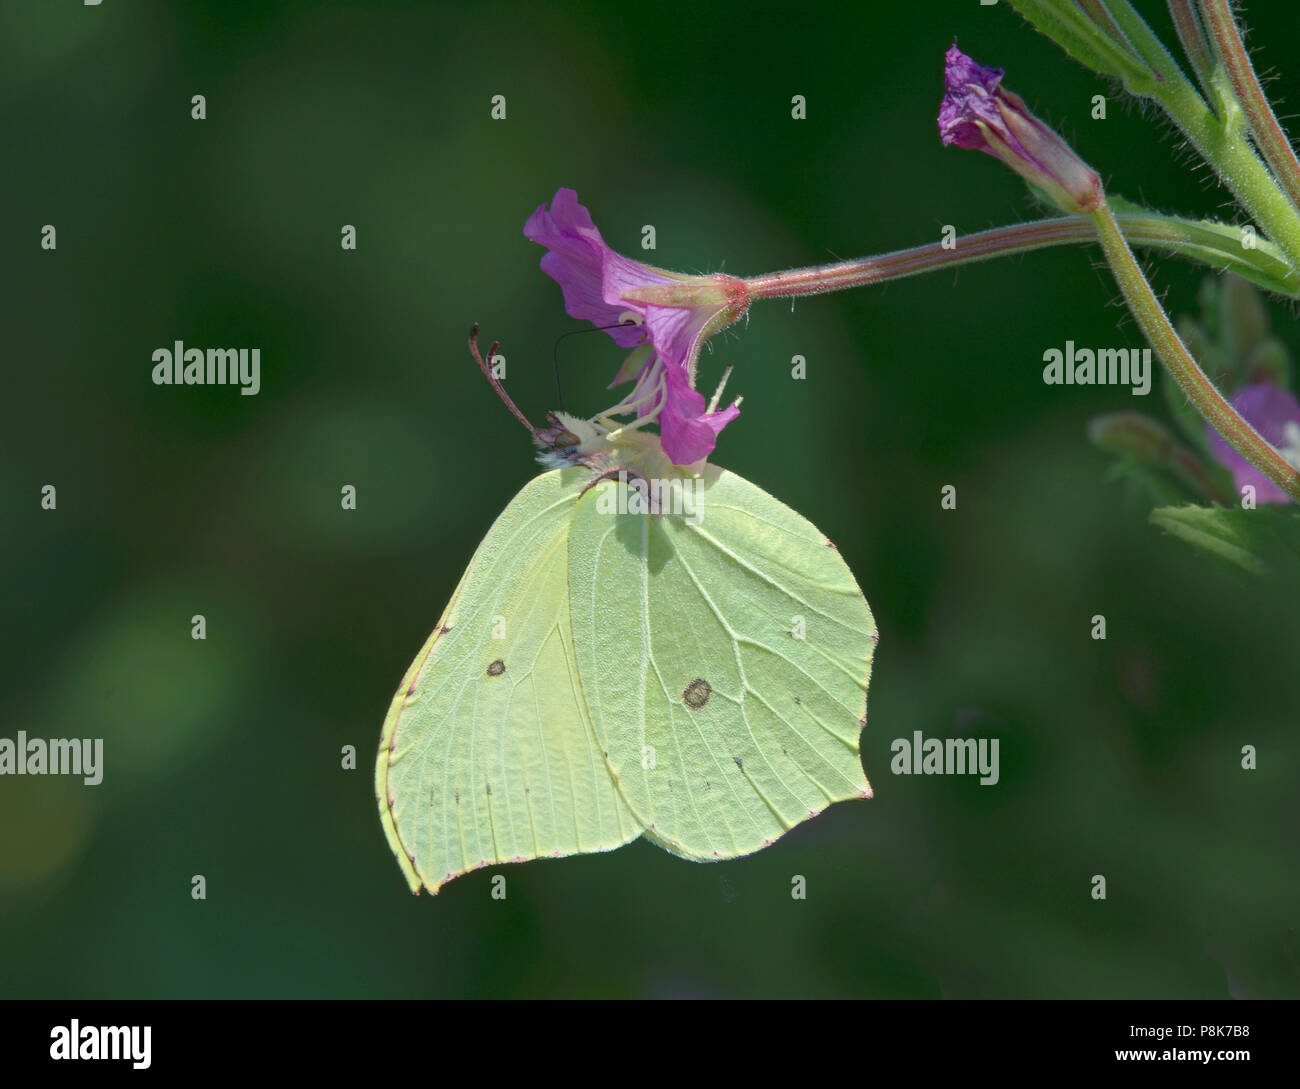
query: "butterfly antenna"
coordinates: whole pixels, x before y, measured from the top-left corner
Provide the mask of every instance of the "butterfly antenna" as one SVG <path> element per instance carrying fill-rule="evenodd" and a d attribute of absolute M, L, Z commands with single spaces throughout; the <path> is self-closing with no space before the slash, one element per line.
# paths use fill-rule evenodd
<path fill-rule="evenodd" d="M 471 354 L 496 393 L 513 415 L 536 437 L 537 430 L 517 407 L 496 377 L 480 352 L 478 345 L 479 324 L 475 322 L 471 328 L 468 342 Z M 494 341 L 488 352 L 488 358 L 491 359 L 496 356 L 500 341 Z"/>
<path fill-rule="evenodd" d="M 553 347 L 553 358 L 557 400 L 557 407 L 560 411 L 564 411 L 564 406 L 560 378 L 560 368 L 558 354 L 558 349 L 561 341 L 570 336 L 586 333 L 623 327 L 638 324 L 630 320 L 625 320 L 609 325 L 571 330 L 558 336 Z"/>

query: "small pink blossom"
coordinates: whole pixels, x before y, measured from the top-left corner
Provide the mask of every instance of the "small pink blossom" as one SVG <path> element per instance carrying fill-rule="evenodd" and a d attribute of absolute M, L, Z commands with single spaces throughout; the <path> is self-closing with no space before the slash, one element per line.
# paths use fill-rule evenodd
<path fill-rule="evenodd" d="M 1230 399 L 1233 408 L 1300 473 L 1300 404 L 1290 391 L 1269 382 L 1262 382 L 1239 388 Z M 1206 433 L 1211 453 L 1220 464 L 1231 472 L 1238 493 L 1246 485 L 1254 486 L 1257 503 L 1285 503 L 1291 501 L 1290 496 L 1260 470 L 1230 446 L 1220 434 L 1207 423 Z"/>
<path fill-rule="evenodd" d="M 636 357 L 639 367 L 622 369 L 614 384 L 636 378 L 634 390 L 610 412 L 636 412 L 640 417 L 653 416 L 659 425 L 662 447 L 672 462 L 681 465 L 694 463 L 711 454 L 720 430 L 740 413 L 736 402 L 717 412 L 706 412 L 705 398 L 694 389 L 697 357 L 703 341 L 744 314 L 749 302 L 749 290 L 742 280 L 721 274 L 691 277 L 668 272 L 618 254 L 607 245 L 574 190 L 560 188 L 548 206 L 542 205 L 530 216 L 523 231 L 526 237 L 548 248 L 540 267 L 561 286 L 568 315 L 604 327 L 617 344 L 625 348 L 650 349 Z"/>

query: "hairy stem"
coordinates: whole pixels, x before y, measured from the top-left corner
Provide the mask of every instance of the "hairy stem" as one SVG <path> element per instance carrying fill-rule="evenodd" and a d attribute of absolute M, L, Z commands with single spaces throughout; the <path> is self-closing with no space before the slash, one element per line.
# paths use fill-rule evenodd
<path fill-rule="evenodd" d="M 1295 499 L 1300 500 L 1300 475 L 1232 406 L 1217 389 L 1182 342 L 1154 293 L 1123 234 L 1114 213 L 1105 203 L 1091 216 L 1108 261 L 1129 307 L 1153 348 L 1169 372 L 1208 423 L 1216 429 L 1232 447 Z"/>
<path fill-rule="evenodd" d="M 1142 57 L 1161 76 L 1149 92 L 1209 164 L 1267 236 L 1279 245 L 1295 268 L 1300 269 L 1300 212 L 1281 189 L 1246 137 L 1245 120 L 1241 107 L 1234 101 L 1220 102 L 1227 114 L 1220 119 L 1178 68 L 1166 49 L 1127 0 L 1116 4 L 1116 18 Z M 1211 98 L 1225 97 L 1213 93 L 1213 82 L 1211 78 Z"/>
<path fill-rule="evenodd" d="M 1178 36 L 1203 92 L 1208 99 L 1213 97 L 1212 83 L 1214 68 L 1214 60 L 1196 9 L 1195 0 L 1168 0 L 1168 7 Z"/>
<path fill-rule="evenodd" d="M 889 281 L 940 269 L 1070 243 L 1086 243 L 1096 241 L 1096 228 L 1087 216 L 1065 216 L 1000 227 L 955 238 L 949 246 L 936 242 L 875 256 L 767 274 L 744 280 L 752 298 L 767 298 L 806 296 Z M 1263 241 L 1253 250 L 1242 250 L 1232 229 L 1208 223 L 1144 213 L 1123 212 L 1116 216 L 1126 237 L 1132 245 L 1165 250 L 1235 272 L 1274 292 L 1300 298 L 1300 277 L 1275 248 Z"/>
<path fill-rule="evenodd" d="M 1266 97 L 1252 65 L 1228 3 L 1224 0 L 1200 0 L 1206 27 L 1214 42 L 1216 51 L 1243 111 L 1253 139 L 1278 182 L 1282 185 L 1294 206 L 1300 209 L 1300 162 Z"/>

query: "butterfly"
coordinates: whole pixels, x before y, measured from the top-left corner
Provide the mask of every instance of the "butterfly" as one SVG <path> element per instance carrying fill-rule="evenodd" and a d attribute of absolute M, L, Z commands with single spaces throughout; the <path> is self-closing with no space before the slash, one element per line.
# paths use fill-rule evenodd
<path fill-rule="evenodd" d="M 545 468 L 512 499 L 479 546 L 432 633 L 401 681 L 383 725 L 374 784 L 384 832 L 412 891 L 436 892 L 452 878 L 490 865 L 611 850 L 642 836 L 684 859 L 715 862 L 756 852 L 838 800 L 872 797 L 858 751 L 877 630 L 866 600 L 837 549 L 809 521 L 752 483 L 709 462 L 689 469 L 672 465 L 653 434 L 551 412 L 545 428 L 534 428 L 513 404 L 478 352 L 476 326 L 469 347 L 498 394 L 532 433 Z"/>

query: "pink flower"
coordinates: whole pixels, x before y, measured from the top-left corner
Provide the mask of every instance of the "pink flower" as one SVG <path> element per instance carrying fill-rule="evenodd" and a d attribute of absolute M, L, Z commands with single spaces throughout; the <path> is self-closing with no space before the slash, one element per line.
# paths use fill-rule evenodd
<path fill-rule="evenodd" d="M 694 389 L 697 357 L 703 341 L 745 314 L 750 294 L 743 280 L 721 274 L 693 277 L 668 272 L 630 259 L 613 251 L 604 241 L 574 190 L 561 188 L 548 206 L 542 205 L 527 219 L 524 236 L 548 248 L 540 267 L 562 287 L 566 310 L 572 317 L 615 328 L 606 330 L 619 346 L 638 349 L 621 370 L 612 385 L 636 378 L 634 390 L 609 412 L 633 412 L 658 421 L 663 449 L 673 463 L 685 466 L 706 457 L 713 451 L 719 431 L 740 413 L 736 403 L 719 412 L 707 412 L 704 397 Z"/>
<path fill-rule="evenodd" d="M 1239 388 L 1231 398 L 1231 404 L 1243 418 L 1295 468 L 1300 472 L 1300 405 L 1290 391 L 1267 381 Z M 1231 472 L 1238 493 L 1246 485 L 1254 486 L 1257 503 L 1290 503 L 1290 496 L 1260 470 L 1230 446 L 1219 433 L 1207 423 L 1206 431 L 1210 452 L 1219 463 Z"/>

